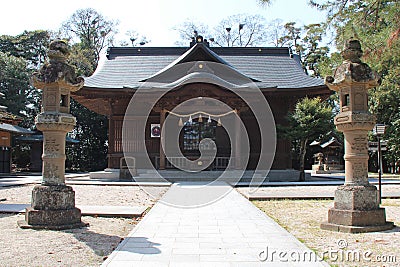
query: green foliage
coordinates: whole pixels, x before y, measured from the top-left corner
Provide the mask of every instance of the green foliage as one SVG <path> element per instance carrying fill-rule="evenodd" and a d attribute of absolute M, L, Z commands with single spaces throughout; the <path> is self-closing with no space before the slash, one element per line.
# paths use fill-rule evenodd
<path fill-rule="evenodd" d="M 0 105 L 8 107 L 8 111 L 23 118 L 20 126 L 34 129 L 34 120 L 40 109 L 41 92 L 30 85 L 30 78 L 33 72 L 45 61 L 46 49 L 49 43 L 49 32 L 40 30 L 36 31 L 26 31 L 16 36 L 12 36 L 4 35 L 0 36 L 0 92 L 4 94 L 4 97 L 0 98 Z M 30 160 L 29 154 L 30 150 L 29 145 L 17 143 L 12 147 L 12 162 L 18 167 L 26 168 Z"/>
<path fill-rule="evenodd" d="M 31 73 L 26 67 L 27 63 L 24 59 L 13 56 L 6 53 L 0 52 L 0 92 L 6 95 L 0 99 L 0 105 L 8 107 L 8 111 L 16 115 L 18 115 L 24 118 L 23 126 L 29 127 L 33 125 L 34 121 L 33 120 L 38 108 L 38 98 L 39 96 L 37 90 L 30 85 L 29 81 Z"/>
<path fill-rule="evenodd" d="M 20 58 L 0 52 L 0 91 L 6 96 L 0 99 L 0 104 L 9 107 L 9 111 L 14 114 L 20 114 L 21 111 L 25 109 L 26 101 L 26 96 L 31 88 L 30 89 L 29 82 L 29 74 L 26 70 L 26 62 L 24 59 Z"/>
<path fill-rule="evenodd" d="M 295 152 L 299 157 L 299 164 L 301 173 L 300 176 L 300 181 L 304 181 L 304 166 L 305 156 L 310 143 L 315 140 L 321 139 L 325 135 L 333 130 L 333 121 L 332 123 L 333 116 L 332 107 L 326 102 L 321 101 L 320 97 L 312 98 L 305 97 L 297 102 L 294 111 L 288 114 L 288 126 L 284 127 L 280 126 L 277 131 L 288 139 L 292 141 Z"/>
<path fill-rule="evenodd" d="M 298 53 L 298 52 L 302 50 L 300 45 L 299 44 L 299 40 L 301 40 L 302 28 L 300 27 L 296 27 L 296 23 L 294 22 L 289 22 L 285 24 L 284 25 L 284 32 L 283 34 L 278 40 L 277 46 L 283 46 L 287 45 L 292 48 L 292 50 Z"/>
<path fill-rule="evenodd" d="M 87 48 L 83 47 L 82 43 L 72 44 L 70 55 L 68 59 L 68 63 L 75 67 L 76 72 L 78 76 L 82 76 L 86 77 L 90 76 L 94 72 L 97 65 L 96 60 L 93 56 L 93 54 L 91 50 Z"/>
<path fill-rule="evenodd" d="M 328 58 L 329 48 L 326 46 L 320 46 L 326 29 L 325 24 L 315 24 L 305 25 L 301 27 L 296 26 L 296 22 L 289 22 L 284 25 L 284 34 L 278 39 L 277 46 L 289 46 L 294 52 L 300 56 L 300 60 L 303 68 L 306 73 L 312 76 L 321 77 L 322 75 L 320 66 L 321 62 L 328 61 L 329 57 Z"/>
<path fill-rule="evenodd" d="M 399 28 L 399 17 L 400 3 L 396 0 L 362 0 L 358 1 L 338 0 L 327 0 L 319 1 L 309 0 L 310 4 L 321 10 L 326 11 L 328 15 L 326 23 L 336 31 L 336 42 L 337 46 L 343 46 L 344 42 L 350 38 L 354 37 L 362 41 L 365 50 L 371 50 L 369 51 L 379 50 L 389 38 L 391 32 Z"/>
<path fill-rule="evenodd" d="M 106 161 L 108 144 L 107 140 L 108 126 L 108 120 L 106 116 L 99 115 L 89 110 L 77 102 L 73 99 L 71 99 L 71 112 L 77 119 L 77 124 L 70 136 L 80 141 L 79 144 L 67 148 L 67 158 L 66 167 L 72 170 L 89 171 L 102 170 L 108 166 Z"/>
<path fill-rule="evenodd" d="M 16 36 L 10 36 L 6 35 L 0 36 L 0 51 L 7 53 L 16 57 L 25 59 L 28 62 L 27 67 L 31 69 L 38 69 L 41 64 L 45 61 L 47 48 L 49 44 L 50 40 L 50 33 L 47 31 L 39 30 L 34 31 L 25 31 L 21 34 Z"/>
<path fill-rule="evenodd" d="M 117 33 L 116 27 L 118 22 L 106 19 L 105 17 L 92 8 L 85 9 L 78 9 L 68 20 L 63 23 L 61 30 L 62 34 L 66 36 L 73 41 L 79 40 L 79 43 L 82 49 L 87 49 L 86 53 L 90 51 L 89 59 L 93 60 L 92 65 L 96 66 L 100 58 L 100 55 L 104 48 L 111 44 L 115 33 Z"/>
<path fill-rule="evenodd" d="M 339 52 L 333 52 L 335 53 L 331 53 L 329 57 L 325 57 L 320 60 L 319 62 L 318 69 L 321 77 L 332 76 L 335 70 L 343 61 L 343 59 Z"/>
<path fill-rule="evenodd" d="M 105 18 L 94 9 L 78 9 L 63 25 L 61 30 L 73 42 L 69 59 L 69 64 L 74 66 L 78 75 L 87 76 L 91 76 L 96 69 L 102 50 L 112 42 L 113 36 L 116 32 L 116 22 Z M 71 136 L 79 140 L 79 145 L 72 146 L 67 151 L 67 167 L 76 170 L 87 171 L 102 170 L 107 166 L 108 128 L 108 120 L 106 116 L 96 114 L 72 99 L 71 102 L 71 112 L 77 119 L 77 124 Z"/>
<path fill-rule="evenodd" d="M 321 101 L 320 97 L 312 98 L 306 97 L 298 101 L 293 112 L 290 112 L 288 116 L 289 123 L 289 127 L 286 132 L 285 136 L 292 140 L 307 140 L 307 142 L 311 142 L 320 138 L 325 134 L 332 130 L 332 122 L 333 116 L 332 109 L 327 102 Z"/>
<path fill-rule="evenodd" d="M 32 73 L 38 69 L 40 65 L 45 61 L 46 49 L 49 43 L 49 31 L 36 30 L 38 31 L 26 31 L 19 35 L 15 36 L 4 35 L 0 36 L 0 91 L 6 96 L 0 100 L 0 104 L 8 107 L 8 111 L 12 113 L 23 117 L 23 121 L 21 126 L 33 128 L 34 124 L 34 119 L 40 109 L 40 99 L 41 93 L 30 85 L 29 81 Z"/>
<path fill-rule="evenodd" d="M 363 47 L 364 53 L 363 60 L 367 63 L 376 71 L 381 78 L 381 85 L 374 89 L 370 90 L 370 109 L 377 117 L 377 122 L 386 124 L 388 127 L 384 139 L 388 140 L 388 151 L 384 153 L 386 159 L 396 163 L 400 158 L 400 140 L 399 136 L 400 116 L 400 27 L 400 1 L 394 0 L 362 0 L 358 1 L 336 0 L 310 1 L 310 4 L 328 13 L 327 24 L 336 32 L 336 36 L 335 40 L 338 47 L 342 47 L 344 42 L 351 37 L 359 39 Z M 329 74 L 329 68 L 334 67 L 338 64 L 340 58 L 338 54 L 333 54 L 330 61 L 323 63 L 323 73 Z"/>

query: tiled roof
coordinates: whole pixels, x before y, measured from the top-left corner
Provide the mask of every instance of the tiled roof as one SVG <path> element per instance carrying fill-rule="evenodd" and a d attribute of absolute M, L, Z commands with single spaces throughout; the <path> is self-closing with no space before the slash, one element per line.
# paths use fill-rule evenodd
<path fill-rule="evenodd" d="M 146 80 L 156 74 L 176 65 L 187 61 L 196 60 L 196 56 L 189 52 L 199 45 L 204 53 L 198 56 L 199 60 L 203 60 L 217 62 L 226 65 L 240 73 L 252 79 L 261 88 L 268 88 L 273 87 L 290 89 L 316 87 L 324 86 L 323 80 L 311 77 L 305 74 L 295 55 L 292 57 L 288 48 L 277 48 L 255 47 L 240 48 L 226 47 L 214 47 L 208 48 L 202 44 L 198 44 L 193 48 L 171 47 L 111 47 L 108 51 L 108 59 L 103 64 L 99 66 L 94 75 L 85 79 L 85 88 L 137 88 Z"/>
<path fill-rule="evenodd" d="M 28 129 L 15 125 L 13 125 L 6 123 L 0 123 L 0 129 L 1 131 L 5 131 L 20 134 L 32 134 L 33 132 Z"/>
<path fill-rule="evenodd" d="M 0 110 L 0 123 L 5 123 L 18 124 L 21 120 L 22 122 L 22 117 L 18 116 L 6 111 L 6 107 L 2 106 L 1 106 L 2 108 Z"/>
<path fill-rule="evenodd" d="M 43 134 L 33 134 L 28 136 L 19 136 L 15 138 L 19 141 L 26 142 L 43 142 Z M 66 138 L 66 142 L 69 143 L 78 143 L 81 141 L 72 138 L 67 135 Z M 38 133 L 36 132 L 31 132 L 34 133 Z"/>

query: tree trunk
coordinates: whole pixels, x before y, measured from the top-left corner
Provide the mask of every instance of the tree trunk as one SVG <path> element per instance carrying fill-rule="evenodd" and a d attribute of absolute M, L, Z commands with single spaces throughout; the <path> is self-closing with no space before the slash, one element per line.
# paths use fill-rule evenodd
<path fill-rule="evenodd" d="M 299 180 L 300 182 L 304 182 L 305 180 L 305 171 L 304 173 L 305 167 L 305 161 L 306 151 L 307 147 L 306 146 L 308 139 L 305 139 L 305 140 L 301 142 L 300 153 L 300 165 L 299 169 L 300 171 Z"/>

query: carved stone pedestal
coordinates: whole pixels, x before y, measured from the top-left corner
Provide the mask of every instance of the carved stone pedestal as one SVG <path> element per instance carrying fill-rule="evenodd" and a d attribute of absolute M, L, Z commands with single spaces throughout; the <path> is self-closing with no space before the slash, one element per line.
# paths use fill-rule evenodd
<path fill-rule="evenodd" d="M 38 185 L 32 190 L 32 200 L 31 207 L 26 209 L 25 217 L 25 221 L 19 221 L 18 223 L 21 228 L 44 229 L 59 230 L 75 228 L 87 226 L 87 224 L 81 222 L 81 210 L 75 207 L 75 193 L 72 188 L 72 187 L 64 185 L 54 185 L 50 186 Z"/>
<path fill-rule="evenodd" d="M 336 231 L 352 233 L 357 233 L 388 230 L 394 227 L 392 222 L 386 222 L 385 209 L 379 207 L 378 192 L 375 186 L 369 184 L 364 186 L 360 185 L 353 186 L 351 185 L 339 186 L 335 193 L 335 200 L 334 207 L 328 210 L 328 222 L 320 224 L 322 229 Z"/>

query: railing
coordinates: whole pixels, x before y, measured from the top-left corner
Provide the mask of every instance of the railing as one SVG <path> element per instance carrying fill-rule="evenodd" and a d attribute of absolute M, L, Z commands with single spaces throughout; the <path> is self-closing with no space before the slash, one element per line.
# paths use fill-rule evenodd
<path fill-rule="evenodd" d="M 177 168 L 174 166 L 179 166 L 183 168 L 190 168 L 189 164 L 192 164 L 192 162 L 187 160 L 191 160 L 190 157 L 186 158 L 187 157 L 168 157 L 170 158 L 166 158 L 165 168 L 170 169 Z M 229 159 L 234 160 L 234 158 L 226 157 L 215 157 L 213 161 L 209 166 L 207 169 L 211 170 L 226 169 L 229 163 Z M 160 165 L 160 163 L 159 165 L 160 160 L 159 156 L 155 156 L 155 165 L 156 169 L 159 169 Z M 204 165 L 208 165 L 208 163 L 204 161 Z"/>

